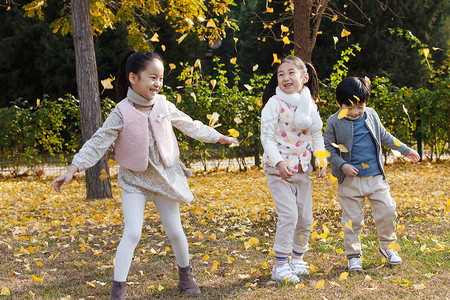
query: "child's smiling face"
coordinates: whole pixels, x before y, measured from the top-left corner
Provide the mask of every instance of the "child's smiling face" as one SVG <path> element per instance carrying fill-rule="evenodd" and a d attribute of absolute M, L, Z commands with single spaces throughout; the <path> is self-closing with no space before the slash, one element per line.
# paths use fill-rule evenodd
<path fill-rule="evenodd" d="M 277 72 L 277 76 L 278 86 L 283 92 L 287 94 L 300 93 L 302 89 L 304 84 L 308 81 L 309 77 L 307 73 L 303 74 L 299 68 L 293 63 L 286 61 L 279 66 Z"/>
<path fill-rule="evenodd" d="M 356 120 L 360 118 L 363 114 L 365 110 L 366 105 L 365 101 L 364 103 L 359 103 L 355 105 L 350 106 L 345 104 L 339 105 L 341 109 L 348 109 L 346 117 L 347 118 L 351 120 Z"/>

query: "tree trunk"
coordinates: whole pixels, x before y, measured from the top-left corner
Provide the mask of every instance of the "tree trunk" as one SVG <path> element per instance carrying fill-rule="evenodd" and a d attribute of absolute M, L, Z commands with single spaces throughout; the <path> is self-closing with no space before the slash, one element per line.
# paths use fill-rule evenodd
<path fill-rule="evenodd" d="M 80 114 L 83 145 L 89 139 L 102 124 L 97 70 L 90 14 L 89 0 L 72 0 L 72 25 L 76 64 L 76 74 L 78 94 L 80 102 Z M 111 198 L 112 193 L 109 177 L 102 182 L 100 179 L 101 171 L 104 168 L 108 174 L 109 172 L 106 159 L 102 159 L 94 166 L 86 171 L 86 176 L 87 200 Z"/>
<path fill-rule="evenodd" d="M 312 0 L 294 0 L 294 41 L 297 43 L 294 47 L 294 54 L 298 57 L 307 62 L 311 62 L 312 48 L 310 28 L 310 20 L 312 5 Z"/>

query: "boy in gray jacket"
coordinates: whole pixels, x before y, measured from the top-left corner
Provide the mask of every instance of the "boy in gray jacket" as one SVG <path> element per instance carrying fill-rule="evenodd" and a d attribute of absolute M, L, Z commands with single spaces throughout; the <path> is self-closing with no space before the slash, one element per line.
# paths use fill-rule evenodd
<path fill-rule="evenodd" d="M 390 189 L 383 169 L 382 145 L 398 151 L 416 163 L 420 158 L 418 153 L 399 141 L 384 128 L 377 113 L 366 105 L 370 97 L 370 83 L 363 78 L 351 77 L 343 80 L 336 88 L 336 101 L 340 109 L 327 120 L 324 135 L 325 146 L 330 154 L 329 160 L 331 164 L 332 173 L 338 180 L 338 200 L 342 208 L 342 217 L 341 222 L 344 229 L 344 244 L 350 272 L 362 270 L 360 237 L 364 220 L 363 206 L 365 197 L 369 200 L 376 226 L 380 245 L 379 251 L 386 258 L 387 262 L 393 265 L 399 264 L 403 261 L 396 251 L 388 247 L 396 240 L 396 205 L 390 194 Z"/>

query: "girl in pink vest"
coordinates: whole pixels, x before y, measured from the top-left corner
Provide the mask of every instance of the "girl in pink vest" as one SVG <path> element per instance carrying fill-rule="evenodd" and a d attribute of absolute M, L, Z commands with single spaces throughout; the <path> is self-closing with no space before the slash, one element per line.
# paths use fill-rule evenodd
<path fill-rule="evenodd" d="M 143 224 L 145 204 L 148 200 L 153 201 L 160 217 L 166 234 L 171 242 L 178 266 L 179 282 L 178 287 L 181 292 L 187 294 L 199 294 L 200 290 L 193 277 L 189 256 L 188 243 L 181 224 L 179 208 L 179 203 L 188 203 L 194 199 L 179 161 L 179 149 L 171 126 L 202 142 L 228 144 L 238 143 L 237 139 L 222 135 L 214 129 L 190 118 L 159 94 L 163 84 L 164 65 L 159 55 L 152 52 L 137 52 L 130 50 L 125 55 L 120 64 L 117 77 L 117 99 L 121 100 L 99 129 L 74 157 L 72 163 L 65 174 L 55 179 L 52 184 L 57 192 L 61 192 L 61 186 L 68 183 L 76 172 L 85 170 L 98 162 L 114 142 L 115 158 L 120 165 L 118 183 L 122 190 L 122 199 L 124 222 L 124 232 L 116 253 L 113 280 L 110 299 L 126 299 L 126 281 L 135 248 L 140 239 Z"/>
<path fill-rule="evenodd" d="M 273 280 L 284 282 L 288 278 L 290 282 L 295 283 L 300 282 L 299 275 L 308 275 L 307 264 L 303 259 L 303 255 L 308 249 L 308 241 L 313 220 L 312 207 L 312 187 L 309 175 L 312 170 L 311 163 L 311 152 L 324 149 L 324 143 L 321 130 L 323 125 L 315 101 L 318 97 L 318 81 L 317 74 L 311 64 L 305 63 L 297 57 L 289 56 L 283 60 L 273 75 L 266 88 L 263 95 L 263 107 L 261 117 L 261 140 L 264 150 L 263 160 L 266 180 L 273 199 L 278 217 L 277 227 L 273 249 L 276 255 L 272 275 Z M 322 167 L 316 177 L 326 177 L 326 168 Z M 288 263 L 289 253 L 291 257 Z"/>

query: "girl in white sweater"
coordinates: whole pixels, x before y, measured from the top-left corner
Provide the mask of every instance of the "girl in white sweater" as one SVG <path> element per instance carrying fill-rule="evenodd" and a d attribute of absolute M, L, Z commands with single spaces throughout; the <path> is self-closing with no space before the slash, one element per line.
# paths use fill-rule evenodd
<path fill-rule="evenodd" d="M 312 170 L 311 161 L 311 153 L 320 150 L 324 151 L 324 144 L 321 130 L 323 125 L 315 101 L 318 97 L 318 81 L 317 74 L 313 66 L 294 56 L 290 56 L 283 59 L 268 84 L 263 95 L 263 106 L 261 118 L 261 140 L 264 150 L 264 170 L 268 186 L 273 199 L 278 217 L 277 227 L 273 249 L 276 255 L 275 262 L 272 272 L 272 279 L 284 282 L 288 277 L 290 282 L 296 283 L 300 281 L 298 275 L 308 275 L 307 264 L 303 259 L 303 255 L 308 249 L 308 241 L 313 220 L 312 209 L 312 188 L 311 181 L 309 176 Z M 326 177 L 326 167 L 321 167 L 317 177 Z M 291 257 L 288 263 L 289 253 Z"/>

